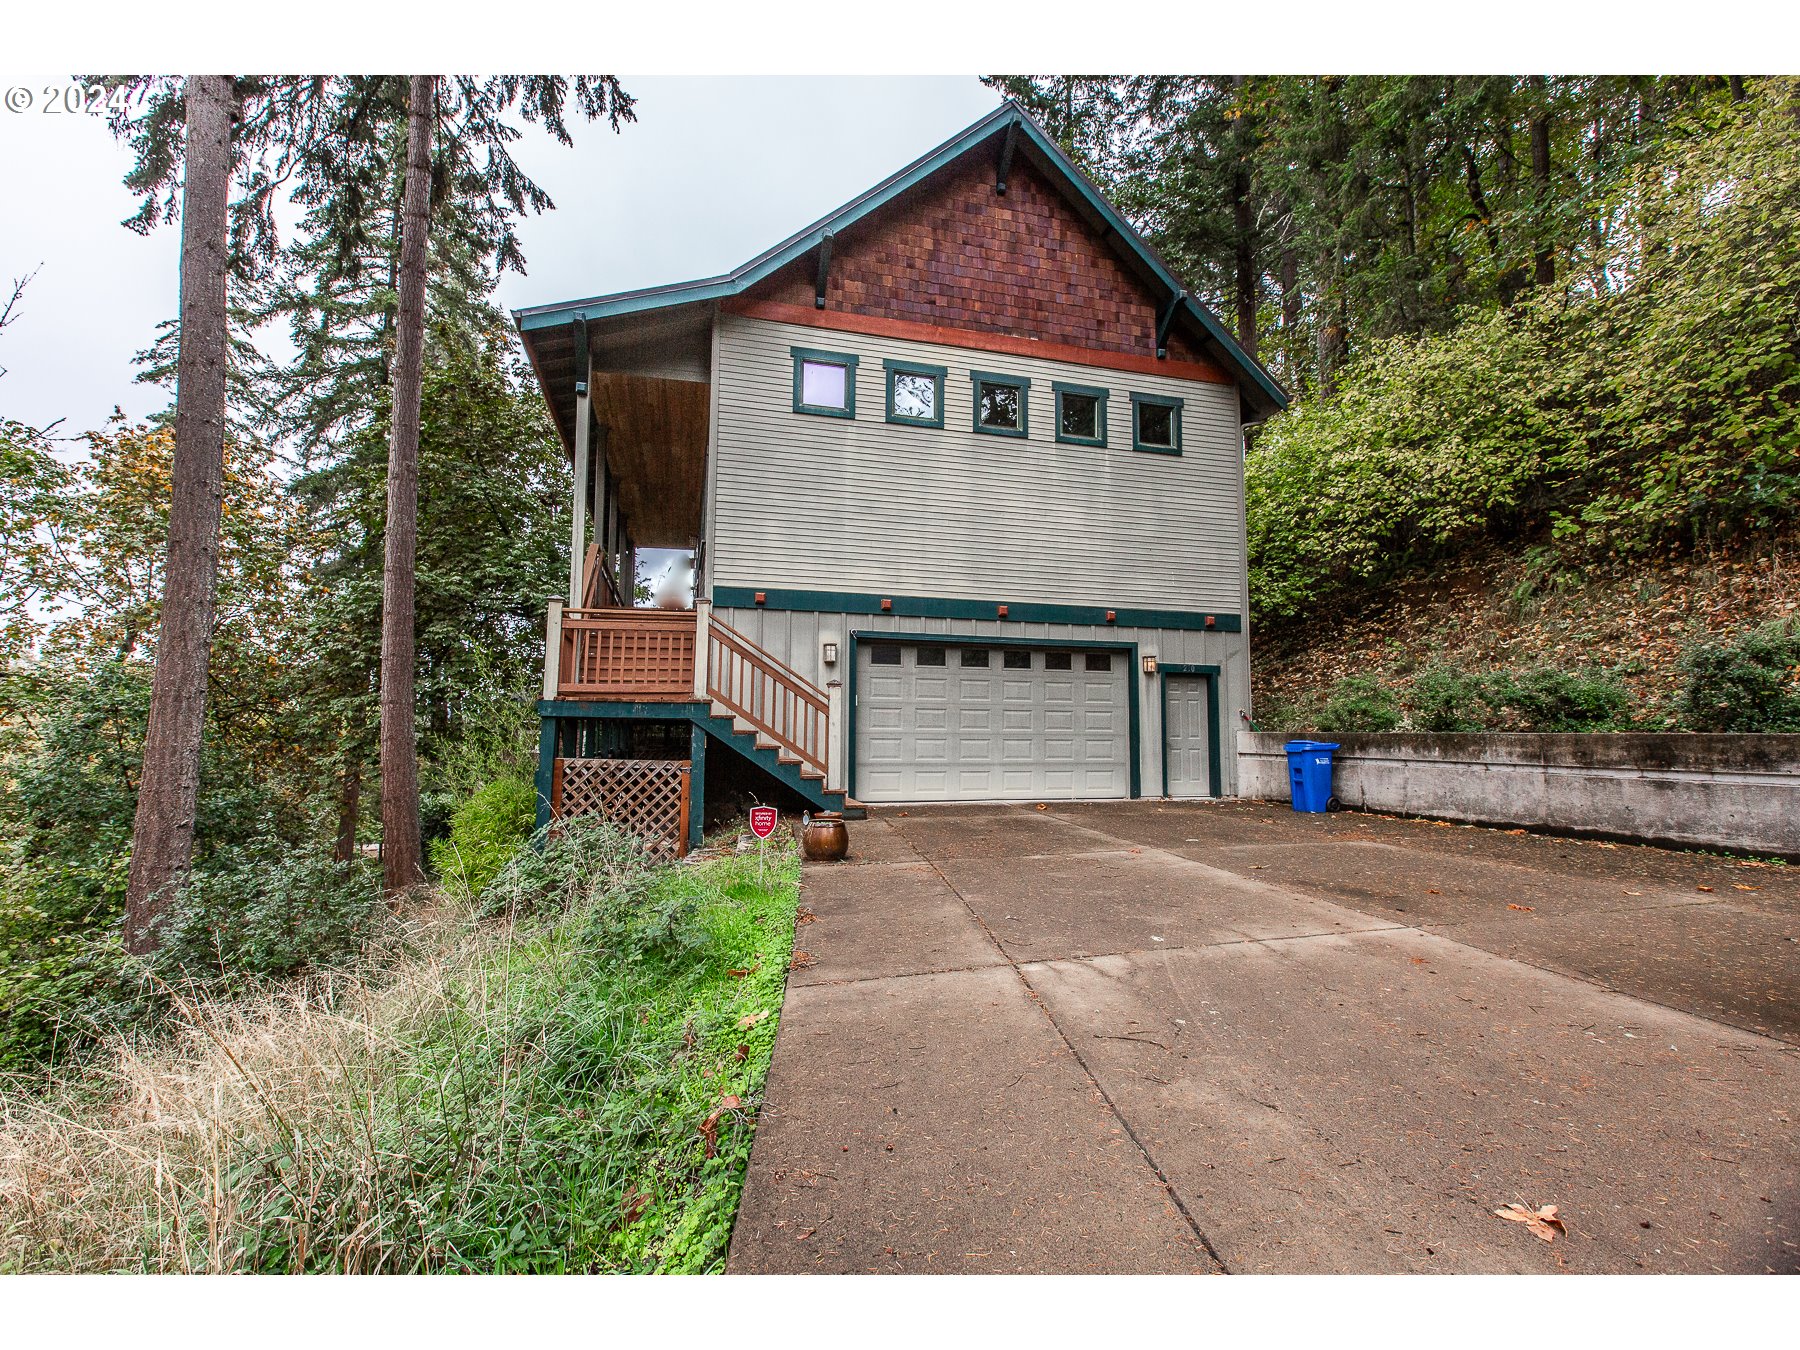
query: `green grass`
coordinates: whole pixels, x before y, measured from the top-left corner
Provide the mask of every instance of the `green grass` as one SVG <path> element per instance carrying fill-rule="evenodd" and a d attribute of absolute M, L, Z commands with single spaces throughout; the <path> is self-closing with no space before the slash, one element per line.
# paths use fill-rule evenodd
<path fill-rule="evenodd" d="M 704 1272 L 722 1269 L 768 1069 L 792 945 L 800 869 L 791 846 L 770 845 L 762 877 L 755 854 L 645 870 L 618 836 L 602 828 L 515 860 L 491 890 L 511 906 L 501 917 L 436 916 L 393 968 L 367 971 L 345 988 L 288 992 L 259 1006 L 189 1006 L 181 1033 L 152 1045 L 123 1046 L 110 1084 L 89 1076 L 31 1104 L 10 1093 L 0 1107 L 0 1268 L 260 1271 Z M 160 1116 L 112 1124 L 118 1101 L 147 1099 Z"/>

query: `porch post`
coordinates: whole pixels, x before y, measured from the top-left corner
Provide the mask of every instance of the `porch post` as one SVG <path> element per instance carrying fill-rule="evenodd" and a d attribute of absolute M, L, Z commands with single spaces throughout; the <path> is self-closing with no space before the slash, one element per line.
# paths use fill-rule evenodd
<path fill-rule="evenodd" d="M 546 701 L 554 701 L 559 694 L 563 601 L 558 597 L 552 597 L 548 600 L 542 690 L 542 698 Z"/>
<path fill-rule="evenodd" d="M 707 743 L 707 732 L 699 722 L 691 722 L 690 727 L 690 786 L 688 836 L 688 850 L 698 849 L 702 844 L 705 812 L 705 766 Z"/>
<path fill-rule="evenodd" d="M 709 693 L 710 600 L 696 597 L 694 604 L 695 620 L 695 640 L 693 686 L 693 697 L 696 702 L 710 702 Z"/>
<path fill-rule="evenodd" d="M 575 437 L 572 492 L 572 532 L 568 600 L 569 607 L 580 607 L 583 602 L 586 520 L 587 484 L 589 469 L 591 413 L 586 371 L 577 386 Z"/>
<path fill-rule="evenodd" d="M 535 781 L 536 801 L 536 830 L 541 831 L 550 823 L 555 761 L 557 752 L 557 720 L 552 717 L 541 717 L 540 722 L 540 738 L 539 757 Z"/>

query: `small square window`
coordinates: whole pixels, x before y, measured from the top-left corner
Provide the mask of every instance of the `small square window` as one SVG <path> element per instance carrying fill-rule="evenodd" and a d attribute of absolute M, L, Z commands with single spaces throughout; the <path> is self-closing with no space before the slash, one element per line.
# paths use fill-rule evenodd
<path fill-rule="evenodd" d="M 943 384 L 946 368 L 904 362 L 888 361 L 884 363 L 887 383 L 887 418 L 889 422 L 939 427 L 943 425 Z"/>
<path fill-rule="evenodd" d="M 1072 667 L 1072 654 L 1067 651 L 1047 651 L 1045 655 L 1045 661 L 1044 670 L 1049 671 L 1070 671 Z"/>
<path fill-rule="evenodd" d="M 984 649 L 963 649 L 961 652 L 960 665 L 966 668 L 974 667 L 985 668 L 989 667 L 989 652 Z"/>
<path fill-rule="evenodd" d="M 916 667 L 944 667 L 946 663 L 946 652 L 943 647 L 935 646 L 922 646 L 916 650 Z"/>
<path fill-rule="evenodd" d="M 847 368 L 839 363 L 805 360 L 802 364 L 802 401 L 804 405 L 821 408 L 841 409 L 846 406 L 848 391 Z"/>
<path fill-rule="evenodd" d="M 886 643 L 875 643 L 870 646 L 869 660 L 871 665 L 899 665 L 901 661 L 901 649 L 898 644 Z"/>
<path fill-rule="evenodd" d="M 973 427 L 976 432 L 1021 437 L 1028 436 L 1028 401 L 1029 379 L 976 371 L 970 373 L 974 386 L 973 409 L 974 418 Z"/>
<path fill-rule="evenodd" d="M 1085 657 L 1085 669 L 1090 672 L 1103 671 L 1110 671 L 1112 667 L 1112 654 L 1107 652 L 1088 652 Z"/>
<path fill-rule="evenodd" d="M 790 349 L 794 361 L 793 382 L 793 411 L 812 415 L 855 418 L 855 372 L 858 360 L 855 356 L 795 347 Z"/>
<path fill-rule="evenodd" d="M 1102 446 L 1106 445 L 1106 406 L 1108 391 L 1103 388 L 1058 383 L 1053 386 L 1056 396 L 1056 437 L 1057 442 Z"/>
<path fill-rule="evenodd" d="M 1032 664 L 1030 652 L 1021 650 L 1008 650 L 1003 653 L 1003 668 L 1011 670 L 1029 670 Z"/>
<path fill-rule="evenodd" d="M 1182 401 L 1178 399 L 1133 394 L 1133 449 L 1164 454 L 1181 454 L 1181 423 Z"/>

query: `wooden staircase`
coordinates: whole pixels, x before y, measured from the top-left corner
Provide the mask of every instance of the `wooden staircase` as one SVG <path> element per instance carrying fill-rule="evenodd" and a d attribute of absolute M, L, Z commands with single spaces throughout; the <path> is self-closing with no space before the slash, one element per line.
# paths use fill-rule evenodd
<path fill-rule="evenodd" d="M 830 696 L 824 691 L 711 614 L 707 605 L 688 611 L 593 607 L 563 609 L 554 601 L 546 654 L 545 699 L 593 705 L 595 716 L 605 718 L 607 704 L 669 704 L 671 716 L 686 717 L 814 806 L 860 819 L 865 810 L 842 790 L 830 788 Z"/>

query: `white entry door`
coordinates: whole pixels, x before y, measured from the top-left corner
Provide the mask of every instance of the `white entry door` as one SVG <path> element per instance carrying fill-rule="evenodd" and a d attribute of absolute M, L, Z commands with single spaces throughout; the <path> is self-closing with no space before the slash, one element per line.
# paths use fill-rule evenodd
<path fill-rule="evenodd" d="M 1170 797 L 1204 797 L 1214 794 L 1209 686 L 1210 677 L 1201 675 L 1171 675 L 1165 677 L 1164 695 L 1167 792 Z"/>
<path fill-rule="evenodd" d="M 1129 795 L 1128 665 L 1123 652 L 1016 648 L 982 644 L 866 642 L 858 650 L 854 796 L 867 802 L 1124 798 Z"/>

